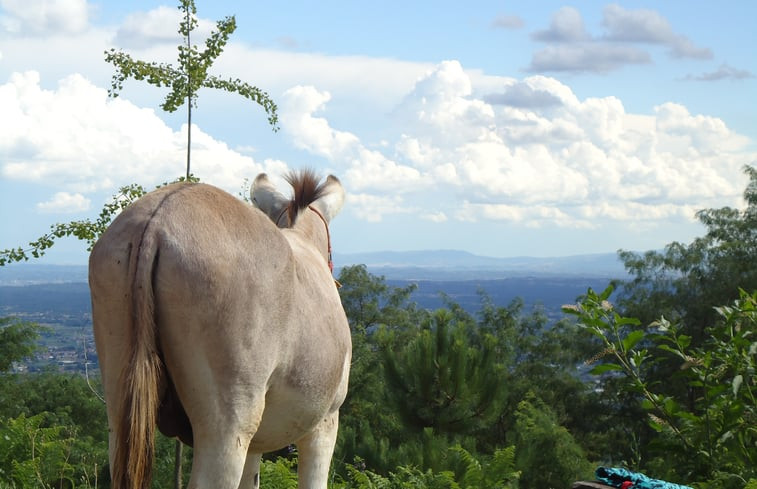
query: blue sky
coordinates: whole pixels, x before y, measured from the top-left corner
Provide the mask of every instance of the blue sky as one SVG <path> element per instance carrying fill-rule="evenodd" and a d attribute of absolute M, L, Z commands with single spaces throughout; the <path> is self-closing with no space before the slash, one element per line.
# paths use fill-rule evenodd
<path fill-rule="evenodd" d="M 235 95 L 204 90 L 193 116 L 193 173 L 237 195 L 261 171 L 277 177 L 289 169 L 307 166 L 339 176 L 349 193 L 344 209 L 332 224 L 334 247 L 340 253 L 387 250 L 458 249 L 489 256 L 556 256 L 659 248 L 672 241 L 688 242 L 703 231 L 693 214 L 701 208 L 743 205 L 744 164 L 757 164 L 757 65 L 754 2 L 466 2 L 286 2 L 198 2 L 198 44 L 220 18 L 235 14 L 239 28 L 214 66 L 214 74 L 242 79 L 267 91 L 280 107 L 281 131 L 271 132 L 262 109 Z M 175 62 L 178 18 L 177 4 L 154 1 L 104 2 L 77 0 L 0 0 L 0 249 L 22 245 L 46 232 L 52 223 L 94 217 L 120 186 L 135 182 L 150 187 L 184 173 L 185 113 L 165 114 L 158 107 L 167 92 L 139 82 L 127 82 L 118 100 L 106 96 L 113 69 L 103 61 L 103 52 L 113 46 L 144 60 Z M 45 263 L 85 263 L 84 245 L 72 239 L 58 243 L 45 259 Z"/>

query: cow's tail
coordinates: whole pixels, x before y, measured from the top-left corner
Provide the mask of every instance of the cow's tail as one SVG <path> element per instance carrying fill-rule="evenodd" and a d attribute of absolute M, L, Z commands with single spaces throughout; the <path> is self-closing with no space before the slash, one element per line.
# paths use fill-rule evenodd
<path fill-rule="evenodd" d="M 140 241 L 133 243 L 129 266 L 130 322 L 131 326 L 128 338 L 129 344 L 126 349 L 120 385 L 123 389 L 119 396 L 121 417 L 117 422 L 117 443 L 112 470 L 112 488 L 117 489 L 141 489 L 150 486 L 153 465 L 155 429 L 160 398 L 159 387 L 162 361 L 159 354 L 155 316 L 155 301 L 153 287 L 153 272 L 157 263 L 158 249 L 155 234 L 150 232 L 151 227 L 148 223 Z"/>

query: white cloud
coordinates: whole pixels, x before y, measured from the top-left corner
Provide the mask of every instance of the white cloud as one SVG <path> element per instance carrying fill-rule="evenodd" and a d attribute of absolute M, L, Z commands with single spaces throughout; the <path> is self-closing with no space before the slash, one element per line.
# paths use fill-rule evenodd
<path fill-rule="evenodd" d="M 433 222 L 449 220 L 504 221 L 526 226 L 592 227 L 600 218 L 625 222 L 651 221 L 692 216 L 693 209 L 737 203 L 743 189 L 741 167 L 757 159 L 749 139 L 732 131 L 719 118 L 691 113 L 683 104 L 663 103 L 650 115 L 630 114 L 616 97 L 579 99 L 568 86 L 552 78 L 536 75 L 519 80 L 503 80 L 501 99 L 491 96 L 490 81 L 466 72 L 457 61 L 448 61 L 425 73 L 397 102 L 389 127 L 376 138 L 333 127 L 331 105 L 338 102 L 329 92 L 310 86 L 293 86 L 280 100 L 281 127 L 293 145 L 326 161 L 350 191 L 350 208 L 358 218 L 376 222 L 393 215 L 410 213 Z M 58 184 L 59 190 L 73 196 L 132 182 L 149 183 L 170 180 L 183 173 L 186 130 L 172 131 L 153 110 L 140 108 L 123 99 L 108 99 L 106 91 L 78 75 L 66 76 L 53 90 L 43 89 L 37 72 L 16 73 L 0 87 L 0 103 L 6 116 L 0 119 L 0 174 L 6 179 Z M 263 171 L 280 175 L 288 163 L 273 159 L 260 163 L 193 127 L 193 173 L 236 194 L 243 180 Z"/>
<path fill-rule="evenodd" d="M 420 172 L 412 167 L 398 164 L 377 151 L 365 147 L 355 135 L 349 132 L 333 129 L 325 118 L 312 115 L 322 110 L 330 99 L 329 92 L 320 92 L 312 86 L 296 86 L 284 93 L 280 116 L 282 127 L 290 136 L 295 145 L 325 158 L 342 168 L 347 183 L 356 190 L 371 188 L 402 192 L 418 184 Z"/>
<path fill-rule="evenodd" d="M 294 52 L 283 50 L 261 49 L 238 43 L 230 43 L 214 64 L 214 69 L 223 76 L 238 77 L 262 88 L 272 94 L 281 94 L 295 86 L 311 86 L 322 92 L 326 92 L 350 99 L 369 100 L 371 107 L 384 112 L 391 110 L 400 98 L 412 88 L 415 81 L 427 71 L 433 68 L 433 64 L 403 61 L 395 59 L 364 56 L 333 56 L 317 53 Z M 361 106 L 355 106 L 353 111 L 364 114 Z"/>
<path fill-rule="evenodd" d="M 733 132 L 718 118 L 690 113 L 685 106 L 669 103 L 658 106 L 652 115 L 629 114 L 617 97 L 579 99 L 567 86 L 552 78 L 537 76 L 507 83 L 503 91 L 511 97 L 494 106 L 478 96 L 471 76 L 456 62 L 443 62 L 420 79 L 402 100 L 393 115 L 393 139 L 370 142 L 352 133 L 333 129 L 329 122 L 330 95 L 311 87 L 298 87 L 287 93 L 282 127 L 298 146 L 338 164 L 359 196 L 352 201 L 362 219 L 378 220 L 387 215 L 411 211 L 427 220 L 504 221 L 530 227 L 558 226 L 583 229 L 597 227 L 601 220 L 638 223 L 693 217 L 694 209 L 736 203 L 743 188 L 741 168 L 756 159 L 748 138 Z"/>
<path fill-rule="evenodd" d="M 505 86 L 504 92 L 500 93 L 493 93 L 484 97 L 484 101 L 495 106 L 500 104 L 520 108 L 530 108 L 547 107 L 562 104 L 562 99 L 546 88 L 539 87 L 539 82 L 544 80 L 547 81 L 553 80 L 545 77 L 534 76 L 521 81 L 514 82 Z"/>
<path fill-rule="evenodd" d="M 443 223 L 449 221 L 447 216 L 444 212 L 438 211 L 440 212 L 435 212 L 425 213 L 420 215 L 421 219 L 427 220 L 436 223 Z"/>
<path fill-rule="evenodd" d="M 47 36 L 53 33 L 75 34 L 83 32 L 88 26 L 89 7 L 86 0 L 0 0 L 0 5 L 5 13 L 0 19 L 0 29 L 15 35 L 30 36 L 43 34 Z"/>
<path fill-rule="evenodd" d="M 95 86 L 79 75 L 72 75 L 60 81 L 55 91 L 41 88 L 39 74 L 35 72 L 14 73 L 8 82 L 0 86 L 0 105 L 4 110 L 4 117 L 0 118 L 0 153 L 3 163 L 0 172 L 2 178 L 59 185 L 68 191 L 83 192 L 112 189 L 117 186 L 133 182 L 151 184 L 173 179 L 183 173 L 185 165 L 186 125 L 179 131 L 173 131 L 150 109 L 140 108 L 121 98 L 109 99 L 105 90 Z M 194 126 L 193 132 L 192 171 L 211 182 L 235 192 L 245 177 L 253 176 L 265 168 L 248 157 L 237 153 Z"/>
<path fill-rule="evenodd" d="M 54 213 L 61 214 L 76 213 L 86 211 L 90 209 L 90 200 L 79 193 L 72 194 L 67 192 L 57 192 L 47 201 L 38 203 L 36 207 L 41 213 Z"/>
<path fill-rule="evenodd" d="M 583 229 L 596 227 L 596 225 L 586 220 L 575 218 L 555 207 L 549 206 L 528 206 L 500 204 L 473 203 L 465 201 L 455 215 L 459 220 L 471 222 L 484 221 L 507 221 L 521 224 L 526 227 L 539 228 L 546 226 Z"/>
<path fill-rule="evenodd" d="M 398 195 L 376 195 L 364 193 L 349 193 L 347 196 L 347 205 L 351 212 L 359 218 L 368 222 L 380 222 L 385 215 L 400 214 L 404 214 L 412 211 L 404 205 L 402 197 Z"/>

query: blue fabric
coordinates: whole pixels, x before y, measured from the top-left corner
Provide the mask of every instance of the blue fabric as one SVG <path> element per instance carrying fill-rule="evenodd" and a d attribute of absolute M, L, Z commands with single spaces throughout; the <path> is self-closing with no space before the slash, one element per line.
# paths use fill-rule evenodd
<path fill-rule="evenodd" d="M 630 489 L 692 489 L 691 487 L 672 483 L 656 479 L 652 479 L 641 473 L 634 472 L 621 468 L 614 468 L 598 467 L 595 473 L 596 479 L 605 484 L 616 487 L 621 487 L 622 483 L 630 480 L 633 484 Z"/>

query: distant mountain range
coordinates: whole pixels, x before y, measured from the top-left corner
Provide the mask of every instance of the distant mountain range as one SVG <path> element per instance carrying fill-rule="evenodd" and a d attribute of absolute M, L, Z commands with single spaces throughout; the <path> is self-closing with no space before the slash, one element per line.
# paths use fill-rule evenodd
<path fill-rule="evenodd" d="M 560 257 L 521 257 L 499 258 L 481 256 L 462 251 L 450 250 L 428 250 L 424 251 L 382 252 L 335 254 L 334 259 L 338 273 L 340 267 L 364 264 L 371 273 L 398 280 L 470 280 L 497 279 L 513 277 L 565 277 L 628 278 L 623 266 L 615 253 L 591 254 Z M 0 285 L 21 285 L 51 283 L 74 283 L 87 281 L 87 265 L 41 265 L 30 262 L 0 267 Z"/>
<path fill-rule="evenodd" d="M 86 265 L 43 265 L 31 262 L 27 263 L 17 263 L 0 267 L 0 285 L 8 286 L 23 285 L 46 284 L 80 283 L 87 282 L 88 272 Z"/>
<path fill-rule="evenodd" d="M 475 255 L 464 251 L 450 250 L 428 250 L 426 251 L 379 252 L 344 254 L 334 254 L 334 260 L 336 267 L 357 264 L 365 264 L 372 273 L 395 279 L 445 280 L 486 279 L 531 276 L 572 276 L 606 278 L 627 278 L 627 274 L 616 253 L 591 254 L 557 257 L 514 257 L 500 258 Z"/>

